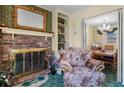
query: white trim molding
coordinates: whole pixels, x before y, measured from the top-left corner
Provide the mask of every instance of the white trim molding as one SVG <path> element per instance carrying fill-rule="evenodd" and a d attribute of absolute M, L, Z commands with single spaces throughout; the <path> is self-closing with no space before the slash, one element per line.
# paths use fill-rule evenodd
<path fill-rule="evenodd" d="M 122 11 L 120 10 L 118 10 L 118 26 L 119 30 L 117 31 L 119 31 L 118 38 L 118 56 L 119 54 L 118 58 L 117 63 L 118 61 L 117 66 L 117 82 L 121 82 L 122 84 L 122 77 L 123 79 L 122 75 L 123 77 L 122 68 L 123 68 L 122 65 L 123 60 L 122 57 L 122 47 L 123 49 L 122 44 L 122 31 L 123 33 L 122 28 Z"/>
<path fill-rule="evenodd" d="M 124 29 L 124 8 L 122 11 L 122 21 L 123 19 L 122 24 L 122 41 L 121 39 L 122 43 L 122 85 L 124 85 L 124 56 L 123 58 L 124 54 L 124 31 L 123 33 Z"/>
<path fill-rule="evenodd" d="M 39 32 L 26 30 L 19 29 L 15 29 L 11 28 L 0 27 L 1 30 L 2 28 L 2 33 L 13 34 L 27 35 L 38 36 L 52 37 L 53 37 L 54 34 L 52 33 Z"/>

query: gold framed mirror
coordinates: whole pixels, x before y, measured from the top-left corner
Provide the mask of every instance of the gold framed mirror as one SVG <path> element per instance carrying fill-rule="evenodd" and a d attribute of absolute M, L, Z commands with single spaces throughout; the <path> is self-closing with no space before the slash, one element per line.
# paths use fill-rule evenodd
<path fill-rule="evenodd" d="M 16 5 L 15 7 L 14 18 L 14 27 L 18 29 L 29 30 L 37 31 L 41 31 L 46 32 L 46 13 L 42 13 L 34 9 L 29 7 Z"/>

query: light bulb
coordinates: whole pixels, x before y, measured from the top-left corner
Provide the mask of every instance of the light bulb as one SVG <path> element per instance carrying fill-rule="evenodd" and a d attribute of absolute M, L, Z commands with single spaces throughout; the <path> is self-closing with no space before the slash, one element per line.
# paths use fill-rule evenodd
<path fill-rule="evenodd" d="M 106 28 L 106 25 L 104 23 L 103 25 L 103 30 L 107 29 Z"/>
<path fill-rule="evenodd" d="M 100 26 L 97 28 L 100 30 L 102 30 L 102 27 Z"/>
<path fill-rule="evenodd" d="M 108 26 L 107 24 L 106 29 L 109 30 L 111 26 L 109 24 Z"/>

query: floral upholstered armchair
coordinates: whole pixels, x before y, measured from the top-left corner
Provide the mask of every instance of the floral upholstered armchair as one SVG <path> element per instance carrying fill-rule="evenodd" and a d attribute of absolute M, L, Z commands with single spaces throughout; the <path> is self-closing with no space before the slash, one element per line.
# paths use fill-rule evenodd
<path fill-rule="evenodd" d="M 64 73 L 63 77 L 64 79 L 64 86 L 67 87 L 82 87 L 80 86 L 87 87 L 93 87 L 102 86 L 102 84 L 104 81 L 105 77 L 104 73 L 101 72 L 104 67 L 104 63 L 102 62 L 91 58 L 91 52 L 88 51 L 84 49 L 68 48 L 70 49 L 66 49 L 62 52 L 60 62 L 60 66 L 62 70 Z"/>

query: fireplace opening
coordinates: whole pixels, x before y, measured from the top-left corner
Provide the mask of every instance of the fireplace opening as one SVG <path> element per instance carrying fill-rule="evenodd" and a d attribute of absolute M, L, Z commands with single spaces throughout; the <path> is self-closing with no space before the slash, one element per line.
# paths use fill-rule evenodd
<path fill-rule="evenodd" d="M 47 69 L 47 62 L 45 60 L 46 53 L 47 49 L 45 48 L 37 48 L 33 49 L 26 49 L 14 50 L 10 53 L 12 53 L 14 57 L 14 68 L 13 66 L 15 75 L 16 76 L 24 74 L 37 70 L 42 70 Z"/>
<path fill-rule="evenodd" d="M 25 72 L 31 71 L 31 53 L 25 53 Z"/>
<path fill-rule="evenodd" d="M 15 72 L 17 75 L 23 73 L 23 54 L 20 53 L 15 55 L 17 56 L 14 58 L 16 58 L 15 65 L 16 66 L 15 69 L 16 72 Z"/>
<path fill-rule="evenodd" d="M 39 66 L 38 67 L 39 63 L 38 60 L 39 62 L 39 57 L 38 52 L 33 52 L 33 70 L 37 69 Z"/>

